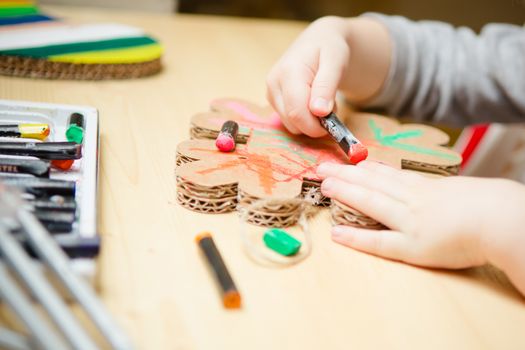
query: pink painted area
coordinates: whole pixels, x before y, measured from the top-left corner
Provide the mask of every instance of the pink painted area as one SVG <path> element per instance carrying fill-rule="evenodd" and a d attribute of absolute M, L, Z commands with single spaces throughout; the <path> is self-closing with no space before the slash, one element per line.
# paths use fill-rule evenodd
<path fill-rule="evenodd" d="M 276 188 L 277 184 L 307 179 L 321 181 L 316 172 L 316 167 L 323 162 L 348 163 L 348 158 L 330 138 L 314 139 L 304 136 L 295 136 L 287 132 L 282 125 L 278 114 L 274 112 L 270 114 L 258 114 L 241 102 L 228 100 L 217 100 L 211 103 L 223 110 L 228 110 L 236 115 L 227 116 L 238 122 L 241 127 L 250 128 L 247 145 L 237 145 L 235 152 L 229 152 L 235 147 L 232 139 L 218 137 L 214 148 L 207 151 L 221 158 L 221 161 L 198 173 L 204 175 L 228 169 L 234 177 L 256 176 L 260 187 L 266 194 L 271 195 Z M 218 127 L 224 123 L 226 116 L 210 116 L 207 121 Z M 217 149 L 223 151 L 218 153 Z M 203 157 L 204 161 L 208 157 Z"/>
<path fill-rule="evenodd" d="M 253 112 L 245 106 L 237 102 L 233 101 L 227 101 L 225 106 L 243 117 L 246 121 L 259 124 L 265 124 L 269 126 L 277 128 L 281 126 L 279 115 L 275 112 L 271 113 L 270 118 L 264 118 L 260 116 Z"/>

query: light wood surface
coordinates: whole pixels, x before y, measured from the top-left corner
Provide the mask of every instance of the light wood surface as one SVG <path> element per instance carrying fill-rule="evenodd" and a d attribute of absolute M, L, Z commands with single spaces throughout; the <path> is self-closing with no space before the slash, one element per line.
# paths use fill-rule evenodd
<path fill-rule="evenodd" d="M 310 223 L 313 236 L 313 254 L 300 265 L 283 269 L 268 269 L 254 264 L 242 251 L 237 214 L 205 215 L 191 212 L 176 205 L 174 169 L 176 144 L 188 138 L 189 120 L 192 114 L 206 110 L 211 98 L 232 96 L 263 103 L 265 94 L 264 78 L 268 70 L 303 27 L 303 23 L 224 18 L 160 15 L 51 7 L 52 13 L 84 21 L 115 21 L 143 27 L 162 41 L 166 49 L 164 58 L 165 70 L 159 76 L 133 81 L 101 82 L 70 82 L 0 78 L 0 98 L 97 106 L 101 116 L 100 183 L 100 230 L 104 245 L 99 260 L 100 292 L 105 302 L 141 349 L 525 349 L 525 301 L 501 274 L 493 269 L 482 268 L 453 272 L 422 269 L 369 256 L 337 245 L 330 240 L 328 211 L 323 209 Z M 242 311 L 227 311 L 221 306 L 217 291 L 194 242 L 194 236 L 202 230 L 211 230 L 244 298 Z"/>

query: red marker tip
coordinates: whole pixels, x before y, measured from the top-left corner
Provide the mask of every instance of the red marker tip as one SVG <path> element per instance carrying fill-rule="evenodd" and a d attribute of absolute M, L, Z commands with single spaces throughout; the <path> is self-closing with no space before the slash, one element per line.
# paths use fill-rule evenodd
<path fill-rule="evenodd" d="M 223 134 L 219 134 L 219 136 L 217 137 L 215 145 L 222 152 L 230 152 L 234 150 L 235 148 L 235 143 L 232 137 Z"/>
<path fill-rule="evenodd" d="M 367 148 L 360 143 L 356 143 L 351 145 L 348 154 L 349 159 L 351 164 L 355 165 L 362 161 L 366 159 L 368 155 L 368 151 Z"/>

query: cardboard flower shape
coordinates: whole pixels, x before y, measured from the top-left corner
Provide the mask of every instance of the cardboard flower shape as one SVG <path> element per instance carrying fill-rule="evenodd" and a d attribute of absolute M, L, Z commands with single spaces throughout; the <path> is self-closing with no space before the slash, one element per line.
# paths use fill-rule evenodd
<path fill-rule="evenodd" d="M 194 140 L 183 141 L 177 148 L 177 194 L 179 203 L 196 211 L 218 213 L 234 210 L 239 205 L 248 208 L 248 221 L 261 225 L 278 227 L 292 225 L 297 221 L 303 207 L 299 199 L 319 188 L 321 182 L 314 171 L 321 162 L 347 163 L 347 158 L 335 142 L 328 137 L 316 139 L 289 134 L 280 123 L 278 115 L 269 107 L 261 107 L 245 101 L 236 99 L 220 99 L 211 102 L 211 112 L 198 114 L 192 118 L 190 132 Z M 353 132 L 369 150 L 369 159 L 382 162 L 395 167 L 444 174 L 454 174 L 462 160 L 457 154 L 441 145 L 448 142 L 448 136 L 440 130 L 427 126 L 412 124 L 400 124 L 395 120 L 375 115 L 341 110 L 339 114 Z M 338 223 L 370 227 L 381 227 L 380 223 L 340 203 L 334 203 L 332 211 L 334 220 Z M 220 152 L 215 146 L 214 141 L 223 123 L 228 120 L 235 120 L 239 125 L 236 150 L 228 153 Z M 329 204 L 329 199 L 318 197 L 317 204 Z M 258 200 L 265 200 L 263 205 L 255 207 L 253 203 Z"/>

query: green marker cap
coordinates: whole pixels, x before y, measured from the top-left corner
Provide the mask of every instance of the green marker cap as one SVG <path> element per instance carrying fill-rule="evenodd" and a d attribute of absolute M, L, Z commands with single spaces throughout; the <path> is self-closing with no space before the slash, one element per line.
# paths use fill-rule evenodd
<path fill-rule="evenodd" d="M 263 239 L 267 247 L 278 253 L 282 255 L 287 256 L 295 255 L 299 250 L 301 246 L 301 242 L 297 240 L 282 229 L 273 228 L 267 230 L 264 234 Z"/>
<path fill-rule="evenodd" d="M 66 137 L 69 142 L 74 142 L 78 144 L 81 144 L 83 139 L 83 135 L 84 133 L 83 128 L 78 126 L 74 124 L 71 124 L 66 131 Z"/>

